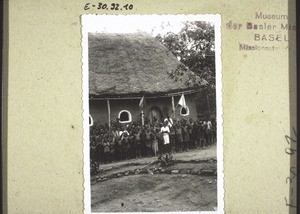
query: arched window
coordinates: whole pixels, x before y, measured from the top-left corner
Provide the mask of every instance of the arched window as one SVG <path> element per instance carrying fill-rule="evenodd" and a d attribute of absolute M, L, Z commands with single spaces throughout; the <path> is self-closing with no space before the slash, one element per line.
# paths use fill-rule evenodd
<path fill-rule="evenodd" d="M 92 119 L 91 115 L 89 115 L 89 126 L 93 126 L 93 117 Z"/>
<path fill-rule="evenodd" d="M 132 117 L 130 112 L 126 110 L 121 110 L 123 111 L 120 111 L 118 116 L 120 124 L 121 123 L 128 123 L 132 121 Z"/>
<path fill-rule="evenodd" d="M 186 107 L 181 107 L 180 112 L 180 113 L 182 116 L 186 116 L 189 115 L 189 109 L 186 105 Z"/>

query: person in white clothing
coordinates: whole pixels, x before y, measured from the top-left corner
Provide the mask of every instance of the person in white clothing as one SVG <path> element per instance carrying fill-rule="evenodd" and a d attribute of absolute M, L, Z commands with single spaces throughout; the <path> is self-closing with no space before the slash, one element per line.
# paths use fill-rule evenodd
<path fill-rule="evenodd" d="M 206 141 L 207 145 L 208 145 L 212 146 L 213 142 L 212 135 L 212 125 L 211 121 L 208 120 L 206 124 L 206 131 L 207 143 Z"/>
<path fill-rule="evenodd" d="M 161 127 L 161 132 L 163 137 L 165 152 L 171 153 L 170 152 L 170 141 L 169 137 L 170 129 L 168 125 L 168 122 L 166 121 L 165 120 L 164 125 L 165 126 Z"/>
<path fill-rule="evenodd" d="M 127 129 L 123 129 L 123 127 L 121 131 L 119 131 L 119 137 L 120 135 L 122 140 L 124 135 L 125 134 L 129 135 L 129 131 L 128 133 Z"/>
<path fill-rule="evenodd" d="M 172 117 L 171 119 L 168 115 L 164 120 L 164 122 L 167 122 L 167 124 L 169 127 L 170 129 L 173 125 L 173 122 Z"/>
<path fill-rule="evenodd" d="M 211 130 L 212 129 L 212 125 L 211 121 L 208 120 L 206 124 L 207 125 L 207 129 Z"/>

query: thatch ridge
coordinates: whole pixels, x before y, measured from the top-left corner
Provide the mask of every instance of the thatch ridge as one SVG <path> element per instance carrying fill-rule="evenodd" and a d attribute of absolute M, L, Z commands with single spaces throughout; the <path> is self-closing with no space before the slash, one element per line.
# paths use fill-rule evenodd
<path fill-rule="evenodd" d="M 89 33 L 88 37 L 89 43 L 89 92 L 90 96 L 97 96 L 101 97 L 109 95 L 121 95 L 152 94 L 160 94 L 189 89 L 184 82 L 189 79 L 187 75 L 183 75 L 180 81 L 176 81 L 169 76 L 169 72 L 178 68 L 181 64 L 171 52 L 158 41 L 146 33 L 124 34 L 115 34 Z"/>

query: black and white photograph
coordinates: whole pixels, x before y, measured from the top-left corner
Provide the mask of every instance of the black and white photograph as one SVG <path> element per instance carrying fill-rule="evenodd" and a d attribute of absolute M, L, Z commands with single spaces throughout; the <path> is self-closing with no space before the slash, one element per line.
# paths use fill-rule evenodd
<path fill-rule="evenodd" d="M 82 20 L 83 75 L 84 143 L 85 211 L 93 213 L 112 212 L 196 212 L 223 213 L 223 163 L 221 72 L 221 28 L 219 15 L 83 15 Z"/>

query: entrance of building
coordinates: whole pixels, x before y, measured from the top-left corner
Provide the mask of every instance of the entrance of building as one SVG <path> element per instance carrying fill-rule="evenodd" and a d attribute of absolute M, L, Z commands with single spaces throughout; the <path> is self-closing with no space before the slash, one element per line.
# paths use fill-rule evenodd
<path fill-rule="evenodd" d="M 161 122 L 162 122 L 163 118 L 163 116 L 161 110 L 157 107 L 156 106 L 152 107 L 149 111 L 148 116 L 149 120 L 151 123 L 156 121 Z"/>

